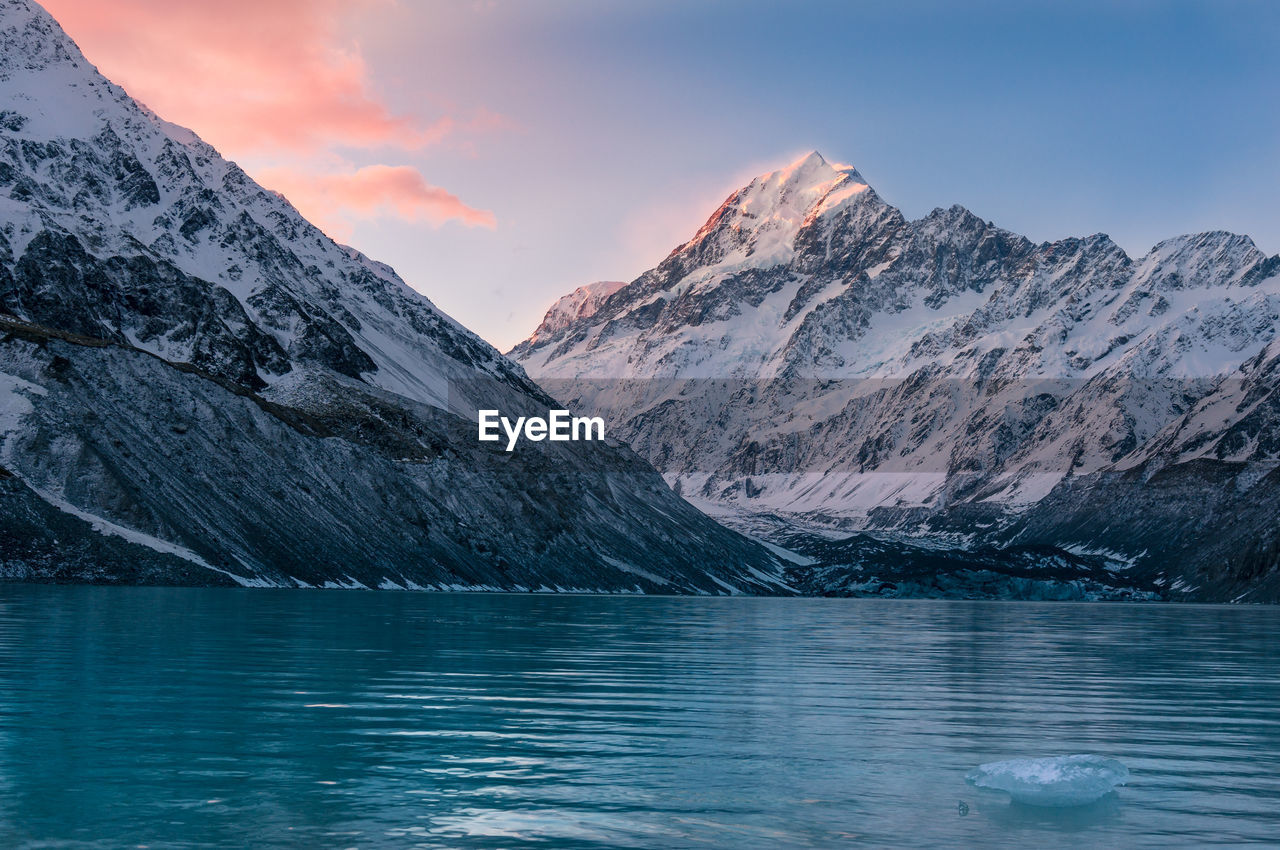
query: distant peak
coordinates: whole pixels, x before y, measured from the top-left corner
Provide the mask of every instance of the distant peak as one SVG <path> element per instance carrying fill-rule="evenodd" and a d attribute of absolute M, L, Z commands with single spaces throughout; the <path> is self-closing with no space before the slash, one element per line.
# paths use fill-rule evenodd
<path fill-rule="evenodd" d="M 859 184 L 866 186 L 867 182 L 853 165 L 829 162 L 818 151 L 814 150 L 798 158 L 782 169 L 760 175 L 754 182 L 763 186 L 776 186 L 785 190 L 806 190 L 821 187 L 829 188 L 839 184 Z"/>
<path fill-rule="evenodd" d="M 797 159 L 788 166 L 789 170 L 802 167 L 814 167 L 827 166 L 828 164 L 824 157 L 817 150 L 813 150 Z"/>
<path fill-rule="evenodd" d="M 736 250 L 725 247 L 731 244 L 750 252 L 758 264 L 768 257 L 781 262 L 801 228 L 807 223 L 839 212 L 867 199 L 882 203 L 856 169 L 847 165 L 832 165 L 815 149 L 783 168 L 760 175 L 730 196 L 689 241 L 678 247 L 673 254 L 703 245 L 708 238 L 718 233 L 728 239 L 719 243 L 723 251 Z M 759 240 L 765 238 L 767 249 Z"/>
<path fill-rule="evenodd" d="M 574 293 L 581 293 L 584 295 L 603 295 L 611 294 L 627 284 L 623 281 L 602 280 L 586 284 L 577 288 Z"/>
<path fill-rule="evenodd" d="M 839 208 L 869 189 L 867 182 L 852 166 L 831 163 L 815 150 L 795 160 L 784 168 L 757 177 L 739 196 L 741 209 L 755 214 L 774 215 L 795 219 L 796 223 L 812 215 L 821 215 Z"/>
<path fill-rule="evenodd" d="M 597 281 L 579 287 L 556 301 L 546 313 L 541 324 L 525 342 L 531 345 L 536 344 L 543 338 L 560 330 L 576 321 L 588 318 L 594 314 L 609 296 L 626 286 L 625 281 Z"/>
<path fill-rule="evenodd" d="M 1150 255 L 1169 255 L 1191 251 L 1210 251 L 1221 252 L 1235 250 L 1256 251 L 1256 245 L 1250 236 L 1220 230 L 1180 235 L 1164 240 L 1156 244 L 1151 250 Z"/>

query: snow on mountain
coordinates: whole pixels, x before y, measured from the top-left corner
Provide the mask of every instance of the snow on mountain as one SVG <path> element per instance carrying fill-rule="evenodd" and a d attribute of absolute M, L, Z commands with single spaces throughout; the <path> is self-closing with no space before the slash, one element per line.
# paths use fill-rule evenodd
<path fill-rule="evenodd" d="M 260 186 L 190 131 L 161 120 L 100 75 L 46 13 L 26 0 L 7 0 L 3 6 L 3 57 L 0 61 L 0 111 L 4 145 L 0 175 L 10 192 L 0 202 L 4 225 L 4 254 L 16 262 L 33 250 L 79 248 L 98 256 L 135 254 L 227 293 L 240 305 L 233 316 L 221 316 L 231 335 L 210 328 L 196 331 L 149 322 L 142 328 L 85 317 L 86 327 L 171 359 L 199 362 L 204 345 L 237 345 L 239 375 L 268 386 L 289 369 L 284 360 L 329 367 L 403 395 L 438 406 L 447 406 L 450 378 L 471 377 L 477 368 L 502 382 L 520 385 L 524 376 L 494 350 L 409 288 L 391 269 L 331 240 L 298 214 L 285 198 Z M 19 293 L 35 319 L 42 291 Z"/>
<path fill-rule="evenodd" d="M 1280 458 L 1266 430 L 1280 425 L 1270 406 L 1280 314 L 1280 258 L 1264 256 L 1248 237 L 1216 231 L 1169 239 L 1135 261 L 1103 234 L 1036 245 L 955 205 L 910 222 L 850 168 L 830 165 L 814 153 L 733 193 L 689 242 L 601 304 L 593 314 L 529 338 L 510 352 L 552 395 L 607 417 L 613 433 L 626 440 L 694 502 L 745 525 L 766 514 L 803 526 L 875 531 L 967 544 L 1008 540 L 1109 550 L 1154 564 L 1153 535 L 1199 552 L 1184 532 L 1105 533 L 1082 517 L 1116 499 L 1136 503 L 1127 476 L 1180 475 L 1188 479 L 1181 496 L 1160 508 L 1165 526 L 1225 509 L 1208 478 L 1193 484 L 1189 462 L 1206 459 L 1244 464 L 1239 483 L 1265 481 Z M 1242 538 L 1214 570 L 1230 569 L 1272 545 L 1273 532 Z M 1042 511 L 1062 517 L 1067 492 L 1080 520 L 1065 530 Z M 1248 583 L 1220 575 L 1213 581 L 1236 588 Z"/>
<path fill-rule="evenodd" d="M 475 410 L 494 406 L 511 415 L 545 413 L 554 402 L 518 367 L 412 290 L 389 268 L 327 238 L 279 195 L 262 187 L 191 132 L 160 119 L 99 74 L 51 17 L 30 0 L 0 1 L 0 576 L 65 580 L 356 586 L 525 588 L 681 592 L 778 592 L 780 567 L 767 551 L 703 517 L 668 490 L 654 471 L 620 444 L 529 444 L 513 455 L 476 443 Z"/>
<path fill-rule="evenodd" d="M 593 315 L 608 297 L 627 284 L 621 281 L 598 281 L 580 287 L 559 299 L 548 310 L 542 322 L 529 339 L 534 340 L 553 334 L 574 322 L 586 319 Z"/>

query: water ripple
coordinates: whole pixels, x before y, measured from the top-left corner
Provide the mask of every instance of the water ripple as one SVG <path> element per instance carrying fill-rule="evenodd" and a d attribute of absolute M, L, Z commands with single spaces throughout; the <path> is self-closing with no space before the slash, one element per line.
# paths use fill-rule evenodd
<path fill-rule="evenodd" d="M 0 586 L 0 847 L 380 847 L 735 848 L 894 846 L 1170 847 L 1274 843 L 1280 820 L 1280 612 L 1272 608 L 813 600 L 624 598 Z M 1130 784 L 1098 804 L 1069 812 L 1028 809 L 963 784 L 965 771 L 988 760 L 1094 751 L 1123 761 L 1133 774 Z"/>

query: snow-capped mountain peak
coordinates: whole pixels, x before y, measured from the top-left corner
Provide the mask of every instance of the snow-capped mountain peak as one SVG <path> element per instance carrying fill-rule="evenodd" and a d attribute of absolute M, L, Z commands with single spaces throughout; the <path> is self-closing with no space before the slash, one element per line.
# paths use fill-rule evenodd
<path fill-rule="evenodd" d="M 1280 463 L 1280 448 L 1261 432 L 1280 423 L 1259 400 L 1273 398 L 1267 347 L 1280 331 L 1280 257 L 1266 257 L 1248 237 L 1215 231 L 1166 240 L 1136 261 L 1104 234 L 1036 244 L 954 205 L 909 222 L 851 169 L 832 166 L 816 152 L 752 181 L 729 197 L 692 239 L 602 304 L 593 314 L 531 338 L 511 352 L 552 394 L 623 424 L 616 430 L 690 496 L 720 510 L 868 526 L 927 520 L 945 525 L 959 509 L 1023 515 L 1079 477 L 1212 458 L 1273 467 Z M 1209 394 L 1215 399 L 1192 424 L 1181 419 Z M 1010 527 L 990 518 L 987 529 Z"/>
<path fill-rule="evenodd" d="M 781 264 L 791 259 L 796 238 L 802 228 L 821 216 L 833 214 L 871 189 L 853 166 L 832 166 L 815 150 L 782 169 L 760 175 L 744 188 L 732 194 L 691 239 L 676 251 L 681 253 L 696 250 L 718 257 L 720 266 L 741 265 L 748 257 L 753 265 Z"/>
<path fill-rule="evenodd" d="M 819 152 L 813 151 L 781 169 L 761 175 L 750 184 L 742 195 L 740 203 L 744 210 L 759 215 L 776 214 L 784 210 L 791 211 L 813 212 L 819 209 L 831 209 L 843 199 L 870 188 L 855 167 L 828 163 Z M 828 197 L 837 190 L 841 190 L 833 200 Z"/>
<path fill-rule="evenodd" d="M 572 292 L 558 299 L 547 311 L 542 322 L 529 338 L 531 342 L 559 331 L 573 322 L 588 318 L 596 313 L 602 303 L 611 295 L 626 285 L 624 281 L 597 281 L 579 287 Z"/>

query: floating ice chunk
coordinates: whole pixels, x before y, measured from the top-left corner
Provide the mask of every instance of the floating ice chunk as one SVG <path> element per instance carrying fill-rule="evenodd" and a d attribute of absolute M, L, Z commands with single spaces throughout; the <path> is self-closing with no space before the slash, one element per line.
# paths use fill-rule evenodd
<path fill-rule="evenodd" d="M 1015 802 L 1042 807 L 1066 807 L 1084 805 L 1100 799 L 1116 786 L 1125 784 L 1129 777 L 1129 770 L 1118 761 L 1095 755 L 1084 754 L 1035 759 L 1019 759 L 983 764 L 968 773 L 964 779 L 975 787 L 1006 791 Z"/>

